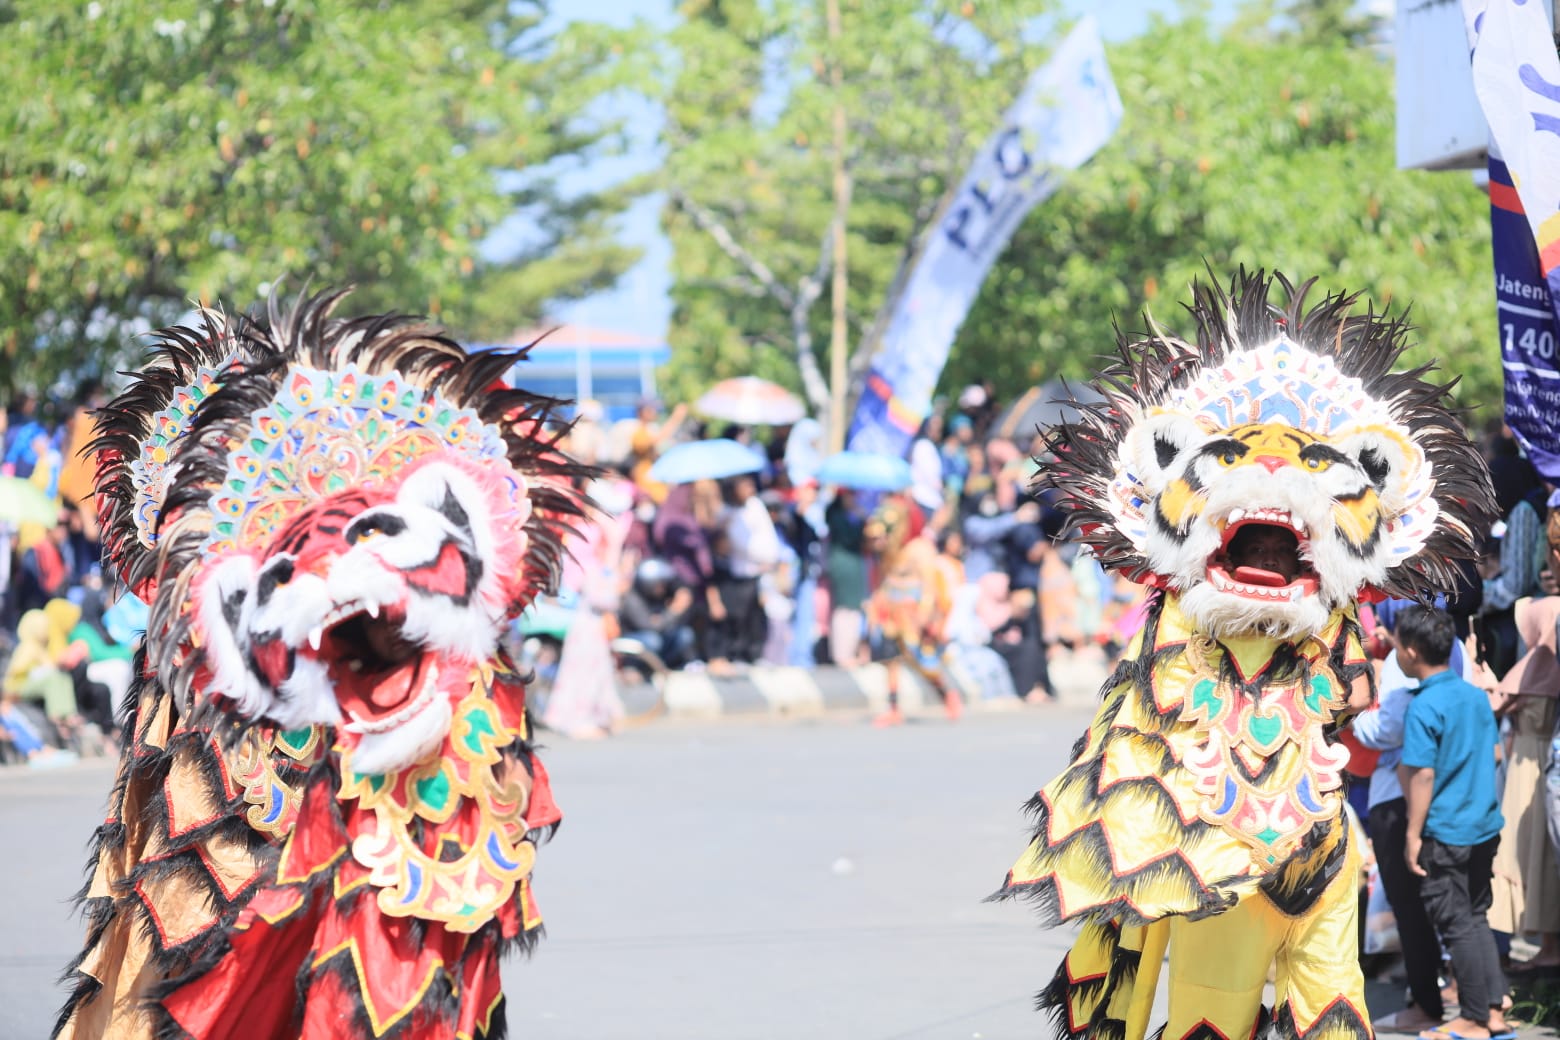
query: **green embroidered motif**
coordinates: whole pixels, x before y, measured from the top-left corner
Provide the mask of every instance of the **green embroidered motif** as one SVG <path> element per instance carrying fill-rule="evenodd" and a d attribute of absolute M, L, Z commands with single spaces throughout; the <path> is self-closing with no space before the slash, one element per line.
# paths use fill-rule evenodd
<path fill-rule="evenodd" d="M 435 775 L 418 780 L 415 785 L 416 796 L 428 807 L 438 813 L 442 813 L 448 804 L 451 791 L 449 780 L 442 770 Z"/>
<path fill-rule="evenodd" d="M 467 727 L 462 739 L 465 745 L 475 756 L 481 757 L 484 753 L 484 745 L 483 736 L 490 738 L 490 742 L 496 744 L 496 734 L 492 720 L 486 710 L 480 709 L 468 712 L 464 717 Z"/>
<path fill-rule="evenodd" d="M 1216 683 L 1210 679 L 1202 679 L 1193 687 L 1192 706 L 1195 710 L 1206 708 L 1207 713 L 1210 718 L 1219 714 L 1224 709 L 1224 698 L 1218 696 Z"/>
<path fill-rule="evenodd" d="M 1313 675 L 1310 682 L 1310 691 L 1304 699 L 1305 706 L 1313 712 L 1319 715 L 1323 713 L 1325 703 L 1332 699 L 1332 686 L 1325 676 L 1319 675 Z"/>
<path fill-rule="evenodd" d="M 1261 714 L 1253 711 L 1247 722 L 1247 729 L 1260 748 L 1265 750 L 1274 746 L 1283 733 L 1283 720 L 1277 713 Z"/>

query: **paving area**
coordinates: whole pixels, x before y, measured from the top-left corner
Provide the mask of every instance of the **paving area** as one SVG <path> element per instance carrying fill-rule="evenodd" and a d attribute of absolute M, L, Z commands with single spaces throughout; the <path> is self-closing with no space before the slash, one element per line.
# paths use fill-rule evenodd
<path fill-rule="evenodd" d="M 549 935 L 530 962 L 511 962 L 505 972 L 511 1036 L 537 1040 L 728 1040 L 794 1037 L 963 1040 L 1049 1036 L 1048 1022 L 1031 1010 L 1032 995 L 1052 973 L 1068 941 L 1066 933 L 1040 931 L 1023 906 L 983 904 L 1026 841 L 1021 801 L 1059 767 L 1087 718 L 1087 710 L 1059 707 L 971 715 L 953 726 L 932 716 L 894 731 L 876 731 L 850 711 L 797 719 L 657 720 L 600 743 L 556 743 L 545 754 L 567 820 L 541 853 L 534 876 Z M 0 891 L 0 1039 L 45 1037 L 60 997 L 54 979 L 75 950 L 81 934 L 67 906 L 111 777 L 106 764 L 89 763 L 54 772 L 0 771 Z"/>

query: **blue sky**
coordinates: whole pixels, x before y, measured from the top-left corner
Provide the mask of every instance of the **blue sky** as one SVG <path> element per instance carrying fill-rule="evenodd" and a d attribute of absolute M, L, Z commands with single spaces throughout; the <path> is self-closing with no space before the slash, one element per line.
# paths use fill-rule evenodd
<path fill-rule="evenodd" d="M 664 336 L 672 310 L 669 298 L 671 249 L 659 230 L 660 197 L 654 196 L 640 200 L 619 220 L 622 241 L 643 248 L 644 257 L 613 290 L 555 308 L 550 319 L 658 336 Z M 1180 5 L 1174 0 L 1065 0 L 1063 7 L 1071 16 L 1094 12 L 1107 42 L 1131 38 L 1146 29 L 1155 14 L 1173 17 Z M 625 26 L 639 18 L 661 27 L 673 23 L 673 0 L 569 0 L 563 7 L 575 18 Z M 597 184 L 653 167 L 656 160 L 653 121 L 634 119 L 641 129 L 627 156 L 592 169 L 586 176 Z M 1214 19 L 1228 18 L 1238 5 L 1238 0 L 1211 0 L 1208 5 Z M 525 324 L 525 316 L 517 316 L 517 325 Z"/>

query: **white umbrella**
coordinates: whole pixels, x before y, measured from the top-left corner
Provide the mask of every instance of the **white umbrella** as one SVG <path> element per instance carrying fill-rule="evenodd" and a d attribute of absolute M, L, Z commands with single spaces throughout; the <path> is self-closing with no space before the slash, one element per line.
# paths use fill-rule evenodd
<path fill-rule="evenodd" d="M 806 408 L 800 399 L 775 383 L 751 376 L 726 379 L 716 384 L 696 402 L 695 409 L 704 415 L 747 425 L 788 425 L 806 417 Z"/>

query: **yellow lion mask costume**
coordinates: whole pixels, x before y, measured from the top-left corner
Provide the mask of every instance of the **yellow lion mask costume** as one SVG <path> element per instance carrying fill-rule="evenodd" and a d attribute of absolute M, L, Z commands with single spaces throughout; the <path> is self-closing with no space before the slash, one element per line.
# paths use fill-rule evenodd
<path fill-rule="evenodd" d="M 1170 949 L 1168 1040 L 1254 1037 L 1271 1027 L 1282 1037 L 1349 1038 L 1371 1036 L 1355 949 L 1359 850 L 1348 840 L 1342 774 L 1349 752 L 1330 741 L 1333 726 L 1372 696 L 1371 670 L 1361 645 L 1356 603 L 1377 594 L 1426 599 L 1450 588 L 1494 509 L 1487 470 L 1445 401 L 1449 387 L 1425 380 L 1429 368 L 1392 372 L 1407 345 L 1404 323 L 1353 311 L 1358 297 L 1338 295 L 1306 310 L 1307 283 L 1296 290 L 1282 276 L 1240 272 L 1227 293 L 1212 285 L 1194 288 L 1195 344 L 1152 327 L 1146 338 L 1119 343 L 1120 359 L 1095 382 L 1106 399 L 1053 437 L 1056 459 L 1037 479 L 1059 493 L 1074 532 L 1103 562 L 1156 588 L 1144 627 L 1105 685 L 1102 705 L 1066 769 L 1031 800 L 1035 838 L 994 898 L 1028 897 L 1048 924 L 1083 922 L 1081 936 L 1040 998 L 1066 1037 L 1144 1038 L 1166 947 Z M 1262 1006 L 1270 966 L 1276 973 L 1275 1007 Z M 1268 302 L 1276 282 L 1288 298 L 1283 308 Z"/>

